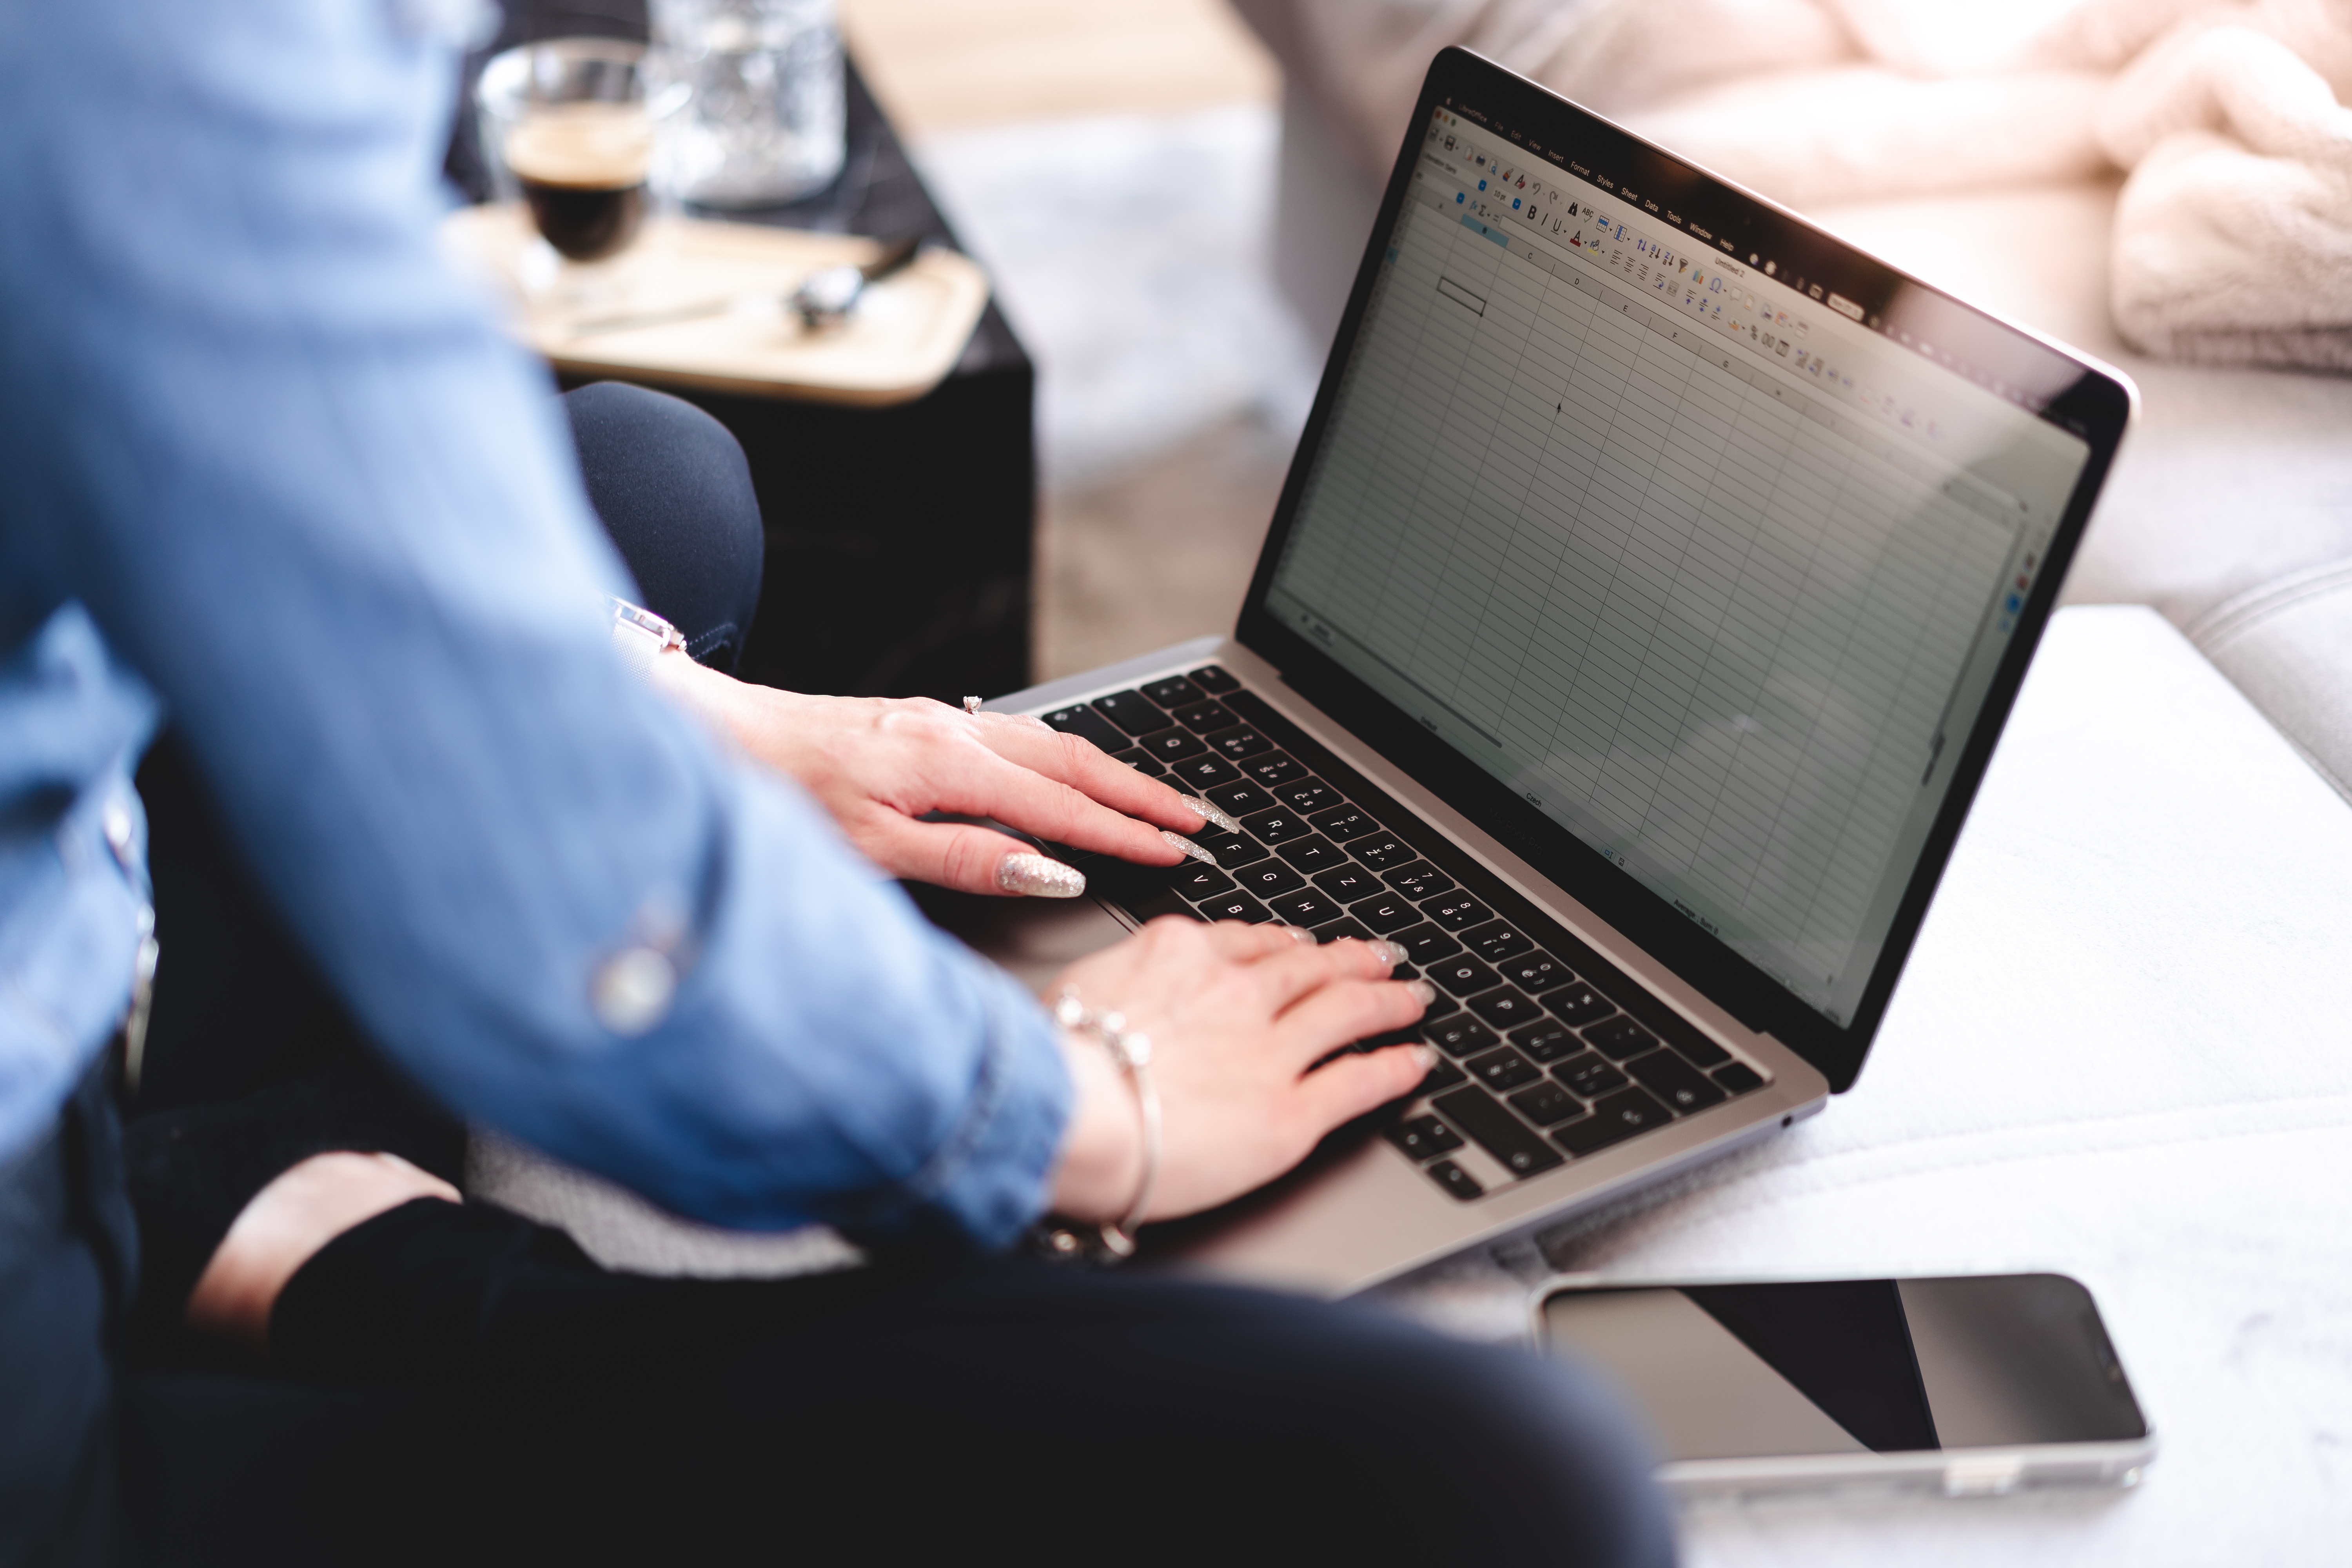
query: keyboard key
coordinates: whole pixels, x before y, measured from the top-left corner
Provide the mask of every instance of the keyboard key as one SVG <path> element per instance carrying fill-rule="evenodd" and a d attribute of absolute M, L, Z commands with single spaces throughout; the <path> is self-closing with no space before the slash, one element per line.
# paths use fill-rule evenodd
<path fill-rule="evenodd" d="M 1243 826 L 1262 842 L 1273 846 L 1310 835 L 1314 830 L 1305 820 L 1286 809 L 1280 807 L 1255 814 L 1244 820 Z"/>
<path fill-rule="evenodd" d="M 1220 868 L 1230 871 L 1265 858 L 1267 851 L 1245 835 L 1220 833 L 1213 836 L 1195 835 L 1193 840 L 1212 855 Z"/>
<path fill-rule="evenodd" d="M 1344 911 L 1325 895 L 1312 889 L 1303 889 L 1268 900 L 1268 903 L 1278 918 L 1294 925 L 1309 928 L 1340 918 Z"/>
<path fill-rule="evenodd" d="M 1498 921 L 1465 931 L 1462 939 L 1468 949 L 1490 963 L 1499 963 L 1533 947 L 1532 942 L 1506 922 Z"/>
<path fill-rule="evenodd" d="M 1498 1043 L 1497 1037 L 1491 1029 L 1467 1014 L 1455 1014 L 1431 1023 L 1420 1026 L 1423 1037 L 1446 1054 L 1458 1057 L 1488 1048 Z"/>
<path fill-rule="evenodd" d="M 1436 1117 L 1425 1115 L 1402 1121 L 1385 1130 L 1385 1134 L 1394 1145 L 1417 1162 L 1463 1147 L 1463 1140 Z"/>
<path fill-rule="evenodd" d="M 1427 1074 L 1415 1091 L 1419 1095 L 1433 1095 L 1444 1089 L 1466 1081 L 1466 1074 L 1451 1061 L 1440 1060 Z"/>
<path fill-rule="evenodd" d="M 1319 837 L 1311 837 L 1284 844 L 1279 851 L 1283 858 L 1304 874 L 1311 875 L 1348 863 L 1345 853 Z"/>
<path fill-rule="evenodd" d="M 1433 963 L 1462 952 L 1460 944 L 1451 936 L 1433 925 L 1424 922 L 1393 933 L 1390 938 L 1406 950 L 1409 961 L 1425 971 Z"/>
<path fill-rule="evenodd" d="M 1762 1087 L 1766 1080 L 1752 1068 L 1743 1063 L 1735 1061 L 1728 1065 L 1716 1069 L 1712 1075 L 1714 1080 L 1729 1094 L 1735 1096 L 1742 1095 Z"/>
<path fill-rule="evenodd" d="M 1204 797 L 1228 814 L 1237 817 L 1272 807 L 1279 803 L 1267 791 L 1254 783 L 1244 780 L 1217 787 L 1208 792 Z"/>
<path fill-rule="evenodd" d="M 1213 664 L 1190 672 L 1190 679 L 1204 691 L 1221 696 L 1242 689 L 1240 681 L 1220 667 Z"/>
<path fill-rule="evenodd" d="M 1278 787 L 1274 793 L 1281 802 L 1301 815 L 1308 815 L 1343 803 L 1341 797 L 1328 785 L 1314 778 L 1308 777 L 1293 781 Z"/>
<path fill-rule="evenodd" d="M 1318 887 L 1341 903 L 1352 903 L 1383 892 L 1368 869 L 1349 863 L 1317 874 L 1313 879 Z"/>
<path fill-rule="evenodd" d="M 1238 721 L 1222 703 L 1212 700 L 1203 700 L 1174 710 L 1173 717 L 1186 728 L 1199 733 L 1206 733 L 1230 728 Z"/>
<path fill-rule="evenodd" d="M 1656 1037 L 1633 1020 L 1622 1016 L 1582 1029 L 1586 1038 L 1613 1060 L 1622 1062 L 1657 1045 Z"/>
<path fill-rule="evenodd" d="M 1405 865 L 1384 872 L 1381 879 L 1391 888 L 1416 902 L 1451 891 L 1456 884 L 1450 876 L 1423 860 L 1416 859 Z"/>
<path fill-rule="evenodd" d="M 1451 931 L 1461 931 L 1492 919 L 1493 911 L 1465 894 L 1458 893 L 1423 904 L 1423 911 L 1431 920 Z"/>
<path fill-rule="evenodd" d="M 1460 954 L 1439 960 L 1426 966 L 1425 973 L 1432 982 L 1454 996 L 1469 996 L 1496 985 L 1497 978 L 1493 970 L 1467 954 Z"/>
<path fill-rule="evenodd" d="M 1173 765 L 1191 758 L 1205 754 L 1205 745 L 1197 736 L 1180 729 L 1171 729 L 1142 737 L 1138 743 L 1140 749 L 1165 764 Z"/>
<path fill-rule="evenodd" d="M 1472 1010 L 1498 1030 L 1507 1030 L 1541 1018 L 1541 1010 L 1534 1001 L 1511 985 L 1501 986 L 1473 997 L 1467 1002 Z"/>
<path fill-rule="evenodd" d="M 1207 737 L 1210 745 L 1221 754 L 1232 760 L 1240 761 L 1273 749 L 1272 743 L 1252 728 L 1242 727 L 1220 731 Z"/>
<path fill-rule="evenodd" d="M 1533 1081 L 1541 1076 L 1540 1070 L 1510 1047 L 1506 1046 L 1470 1059 L 1465 1066 L 1472 1077 L 1497 1091 L 1512 1089 Z"/>
<path fill-rule="evenodd" d="M 1519 1175 L 1530 1175 L 1564 1163 L 1532 1131 L 1482 1089 L 1469 1084 L 1437 1097 L 1433 1106 L 1454 1127 L 1481 1145 L 1507 1169 Z"/>
<path fill-rule="evenodd" d="M 1276 859 L 1265 859 L 1236 870 L 1234 876 L 1242 889 L 1262 899 L 1268 899 L 1305 887 L 1305 879 L 1288 866 Z"/>
<path fill-rule="evenodd" d="M 1418 853 L 1390 834 L 1374 834 L 1360 838 L 1349 847 L 1357 858 L 1378 871 L 1383 872 L 1418 858 Z"/>
<path fill-rule="evenodd" d="M 1350 908 L 1349 913 L 1376 931 L 1386 932 L 1397 931 L 1420 921 L 1420 912 L 1402 899 L 1389 893 L 1362 900 Z"/>
<path fill-rule="evenodd" d="M 1133 743 L 1128 733 L 1107 721 L 1088 705 L 1079 704 L 1044 714 L 1045 722 L 1057 731 L 1086 739 L 1106 752 L 1114 752 L 1131 747 Z"/>
<path fill-rule="evenodd" d="M 1216 868 L 1188 861 L 1188 868 L 1169 886 L 1181 896 L 1193 900 L 1209 898 L 1231 890 L 1235 885 L 1234 879 Z"/>
<path fill-rule="evenodd" d="M 1586 1155 L 1669 1122 L 1672 1113 L 1639 1088 L 1629 1088 L 1595 1104 L 1591 1116 L 1567 1124 L 1551 1134 L 1556 1142 L 1574 1154 Z"/>
<path fill-rule="evenodd" d="M 1190 758 L 1171 767 L 1168 782 L 1174 787 L 1185 788 L 1195 794 L 1202 794 L 1210 788 L 1237 781 L 1240 775 L 1234 766 L 1222 758 L 1212 754 Z"/>
<path fill-rule="evenodd" d="M 1584 1106 L 1580 1100 L 1556 1083 L 1545 1082 L 1509 1095 L 1507 1103 L 1538 1125 L 1549 1127 L 1584 1113 Z"/>
<path fill-rule="evenodd" d="M 1318 944 L 1327 944 L 1332 942 L 1344 939 L 1370 940 L 1371 934 L 1358 922 L 1350 919 L 1341 918 L 1313 928 L 1313 933 Z"/>
<path fill-rule="evenodd" d="M 1544 995 L 1545 1005 L 1554 1014 L 1571 1026 L 1580 1026 L 1606 1017 L 1614 1011 L 1613 1005 L 1582 982 L 1577 982 Z"/>
<path fill-rule="evenodd" d="M 1276 752 L 1253 757 L 1242 765 L 1244 773 L 1261 785 L 1270 789 L 1307 776 L 1307 771 L 1287 754 Z"/>
<path fill-rule="evenodd" d="M 1624 1069 L 1677 1113 L 1687 1114 L 1723 1102 L 1727 1097 L 1725 1092 L 1695 1068 L 1670 1051 L 1658 1050 L 1628 1061 Z"/>
<path fill-rule="evenodd" d="M 1203 690 L 1192 681 L 1181 675 L 1144 685 L 1141 689 L 1146 697 L 1164 709 L 1175 709 L 1203 700 L 1205 696 Z"/>
<path fill-rule="evenodd" d="M 1120 901 L 1139 921 L 1148 921 L 1164 915 L 1175 914 L 1197 921 L 1209 918 L 1196 910 L 1171 889 L 1161 887 L 1139 897 L 1123 898 Z"/>
<path fill-rule="evenodd" d="M 1702 1069 L 1713 1069 L 1732 1059 L 1728 1053 L 1710 1039 L 1693 1034 L 1686 1037 L 1675 1040 L 1672 1046 L 1682 1057 Z"/>
<path fill-rule="evenodd" d="M 1173 721 L 1165 712 L 1137 691 L 1131 689 L 1095 699 L 1090 707 L 1128 735 L 1141 736 L 1171 727 Z"/>
<path fill-rule="evenodd" d="M 1571 971 L 1548 953 L 1539 951 L 1510 959 L 1497 965 L 1507 978 L 1530 994 L 1539 995 L 1575 978 Z"/>
<path fill-rule="evenodd" d="M 1566 1026 L 1551 1019 L 1546 1018 L 1512 1031 L 1508 1037 L 1530 1059 L 1542 1063 L 1550 1063 L 1584 1050 L 1582 1042 Z"/>
<path fill-rule="evenodd" d="M 1169 770 L 1155 758 L 1138 747 L 1111 753 L 1112 759 L 1155 779 L 1164 777 Z"/>
<path fill-rule="evenodd" d="M 1260 923 L 1272 919 L 1271 913 L 1255 899 L 1237 891 L 1200 901 L 1198 907 L 1202 913 L 1213 921 L 1240 921 L 1251 923 Z"/>
<path fill-rule="evenodd" d="M 1450 1160 L 1440 1160 L 1424 1167 L 1426 1173 L 1452 1195 L 1460 1200 L 1465 1201 L 1483 1195 L 1483 1188 L 1476 1180 Z"/>
<path fill-rule="evenodd" d="M 1351 805 L 1342 805 L 1324 812 L 1313 819 L 1317 827 L 1327 837 L 1338 843 L 1380 832 L 1379 825 L 1360 810 Z"/>
<path fill-rule="evenodd" d="M 1552 1068 L 1553 1076 L 1587 1100 L 1594 1100 L 1625 1087 L 1628 1080 L 1623 1074 L 1595 1053 L 1585 1051 Z"/>

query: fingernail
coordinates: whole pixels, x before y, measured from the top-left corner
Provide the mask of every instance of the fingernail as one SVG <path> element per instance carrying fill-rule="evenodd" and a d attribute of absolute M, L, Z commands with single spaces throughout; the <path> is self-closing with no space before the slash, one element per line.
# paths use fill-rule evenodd
<path fill-rule="evenodd" d="M 1311 931 L 1296 927 L 1284 927 L 1293 939 L 1301 945 L 1314 945 L 1317 941 Z"/>
<path fill-rule="evenodd" d="M 1202 863 L 1213 867 L 1216 863 L 1213 855 L 1192 840 L 1171 830 L 1162 829 L 1160 835 L 1163 840 Z"/>
<path fill-rule="evenodd" d="M 1406 962 L 1410 955 L 1402 946 L 1393 942 L 1383 939 L 1374 939 L 1367 943 L 1368 947 L 1391 971 Z"/>
<path fill-rule="evenodd" d="M 1037 854 L 1018 852 L 1006 854 L 999 863 L 996 879 L 999 888 L 1009 894 L 1051 898 L 1074 898 L 1084 894 L 1087 883 L 1084 874 L 1071 866 Z"/>
<path fill-rule="evenodd" d="M 1426 980 L 1415 979 L 1405 983 L 1409 992 L 1425 1008 L 1433 1004 L 1437 996 L 1436 989 Z"/>
<path fill-rule="evenodd" d="M 1243 830 L 1237 820 L 1208 802 L 1194 797 L 1181 797 L 1181 802 L 1186 807 L 1214 826 L 1227 832 L 1238 833 Z"/>
<path fill-rule="evenodd" d="M 1413 1046 L 1412 1048 L 1424 1071 L 1432 1070 L 1440 1065 L 1443 1059 L 1438 1051 L 1433 1047 L 1425 1044 Z"/>

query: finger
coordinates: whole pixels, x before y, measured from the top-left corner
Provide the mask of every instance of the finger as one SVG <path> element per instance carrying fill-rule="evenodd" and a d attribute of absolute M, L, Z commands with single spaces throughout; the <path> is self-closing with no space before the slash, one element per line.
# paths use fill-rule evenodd
<path fill-rule="evenodd" d="M 1414 1090 L 1438 1060 L 1435 1051 L 1423 1045 L 1403 1045 L 1363 1055 L 1343 1055 L 1304 1079 L 1297 1088 L 1306 1115 L 1312 1121 L 1316 1136 Z"/>
<path fill-rule="evenodd" d="M 1229 921 L 1213 922 L 1202 928 L 1207 934 L 1212 951 L 1218 956 L 1236 963 L 1254 964 L 1275 956 L 1297 952 L 1301 947 L 1300 936 L 1311 942 L 1311 935 L 1299 931 L 1297 928 L 1269 922 L 1252 924 Z"/>
<path fill-rule="evenodd" d="M 1035 853 L 1029 846 L 1001 832 L 972 825 L 919 822 L 881 807 L 852 832 L 857 847 L 891 875 L 971 893 L 1019 896 L 1076 897 L 1086 889 L 1085 876 L 1075 868 Z"/>
<path fill-rule="evenodd" d="M 1383 941 L 1376 944 L 1354 939 L 1342 939 L 1319 947 L 1297 949 L 1268 957 L 1255 966 L 1255 976 L 1271 1010 L 1278 1016 L 1303 996 L 1336 982 L 1350 980 L 1384 980 L 1404 955 L 1402 949 Z"/>
<path fill-rule="evenodd" d="M 1335 981 L 1307 994 L 1277 1018 L 1277 1031 L 1285 1048 L 1305 1062 L 1317 1059 L 1335 1048 L 1416 1022 L 1436 995 L 1425 981 L 1393 982 Z"/>
<path fill-rule="evenodd" d="M 1088 741 L 1009 715 L 979 714 L 976 732 L 984 744 L 1006 761 L 1076 789 L 1091 799 L 1119 812 L 1178 832 L 1192 832 L 1203 823 L 1202 816 L 1183 805 L 1186 795 L 1108 756 Z"/>
<path fill-rule="evenodd" d="M 1101 804 L 1080 790 L 1002 757 L 983 747 L 965 753 L 965 763 L 937 784 L 935 805 L 940 808 L 966 815 L 987 816 L 1037 837 L 1146 864 L 1163 866 L 1175 864 L 1186 851 L 1164 839 L 1162 830 Z M 1188 813 L 1178 814 L 1183 826 L 1197 831 L 1201 821 Z M 1103 758 L 1104 766 L 1132 773 Z"/>

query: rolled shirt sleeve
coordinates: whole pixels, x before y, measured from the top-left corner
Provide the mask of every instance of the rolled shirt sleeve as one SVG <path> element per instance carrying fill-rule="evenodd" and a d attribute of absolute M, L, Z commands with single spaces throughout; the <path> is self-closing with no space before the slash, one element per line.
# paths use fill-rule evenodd
<path fill-rule="evenodd" d="M 483 301 L 437 256 L 438 159 L 457 61 L 423 0 L 26 0 L 0 16 L 0 566 L 37 599 L 82 605 L 183 731 L 257 879 L 379 1042 L 455 1108 L 702 1220 L 764 1228 L 819 1218 L 873 1229 L 939 1225 L 986 1246 L 1006 1241 L 1041 1205 L 1071 1096 L 1049 1025 L 1031 997 L 937 931 L 790 786 L 732 759 L 694 723 L 627 676 L 609 645 L 602 599 L 627 578 L 585 506 L 544 371 L 501 339 Z M 617 954 L 660 952 L 677 982 L 618 1028 L 596 991 Z"/>

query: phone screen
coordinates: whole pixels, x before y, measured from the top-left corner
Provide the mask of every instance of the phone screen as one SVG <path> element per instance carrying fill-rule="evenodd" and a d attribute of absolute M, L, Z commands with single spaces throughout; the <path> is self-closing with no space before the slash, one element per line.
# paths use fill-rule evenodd
<path fill-rule="evenodd" d="M 2086 1289 L 2063 1275 L 2004 1276 L 1559 1290 L 1543 1303 L 1549 1342 L 1606 1367 L 1646 1412 L 1667 1459 L 1686 1460 L 1966 1448 L 2140 1439 L 2147 1429 Z"/>

